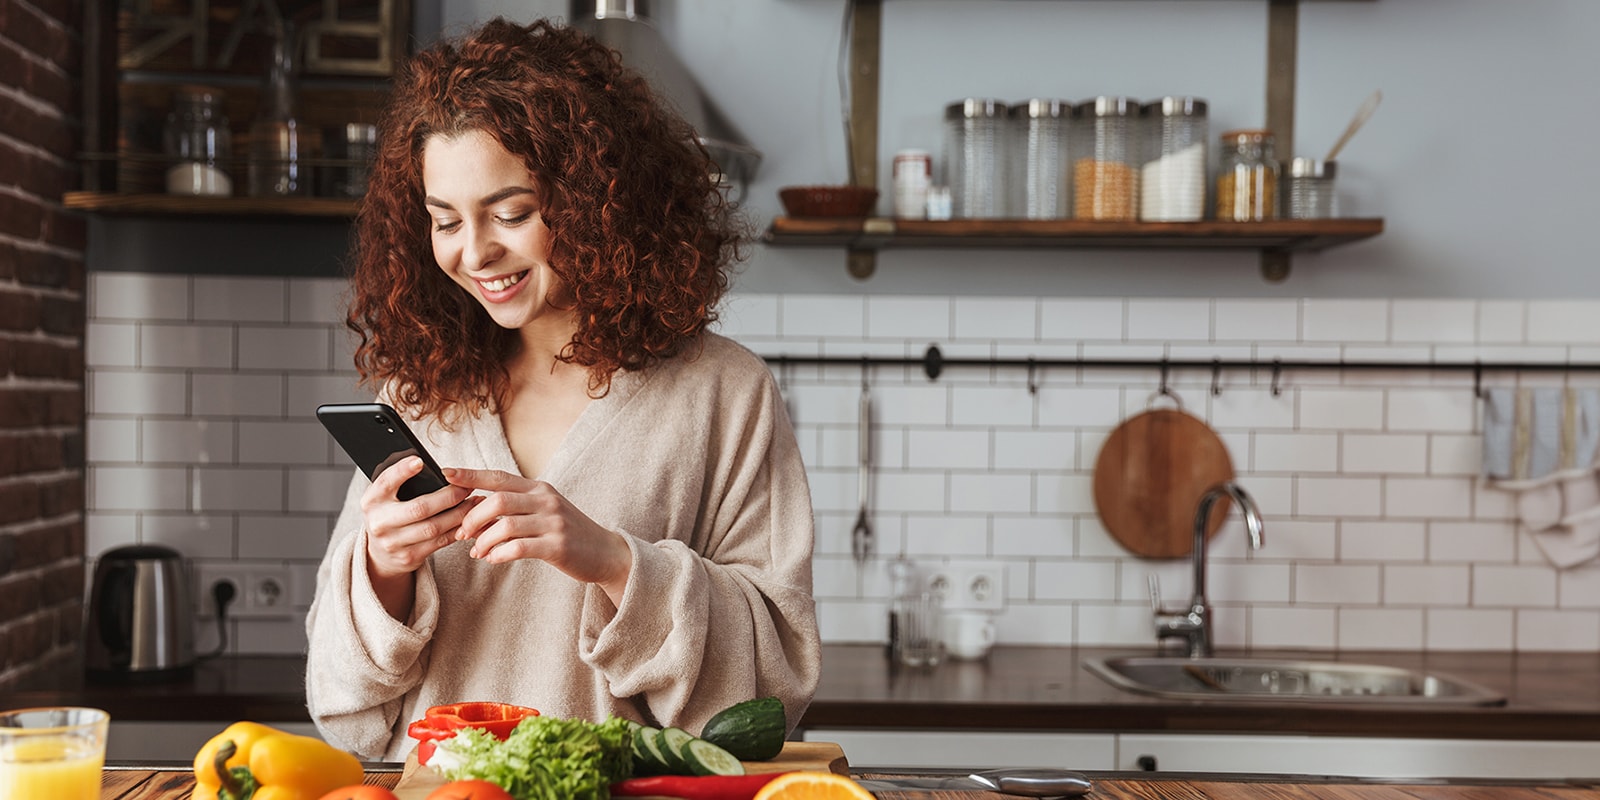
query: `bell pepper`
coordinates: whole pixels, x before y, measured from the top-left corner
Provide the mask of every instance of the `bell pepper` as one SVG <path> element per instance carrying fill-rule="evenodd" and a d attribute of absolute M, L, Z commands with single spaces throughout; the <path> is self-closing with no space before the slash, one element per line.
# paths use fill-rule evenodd
<path fill-rule="evenodd" d="M 423 719 L 410 723 L 407 729 L 408 736 L 418 740 L 418 762 L 423 765 L 427 764 L 439 741 L 453 737 L 463 728 L 479 728 L 503 741 L 526 718 L 540 715 L 538 710 L 513 704 L 492 702 L 465 702 L 430 707 Z"/>
<path fill-rule="evenodd" d="M 236 722 L 207 742 L 194 758 L 195 787 L 191 800 L 317 800 L 329 791 L 363 781 L 364 771 L 357 757 L 313 737 L 292 734 L 253 722 Z"/>

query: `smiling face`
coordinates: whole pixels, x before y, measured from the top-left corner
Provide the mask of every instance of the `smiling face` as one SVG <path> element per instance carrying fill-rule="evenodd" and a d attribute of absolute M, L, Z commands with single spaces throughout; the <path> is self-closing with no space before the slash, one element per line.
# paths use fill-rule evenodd
<path fill-rule="evenodd" d="M 550 328 L 552 333 L 571 332 L 572 313 L 550 307 L 560 282 L 549 265 L 550 233 L 542 218 L 540 194 L 529 170 L 490 135 L 476 130 L 449 137 L 435 135 L 424 144 L 422 170 L 434 257 L 444 273 L 480 301 L 497 325 L 531 334 L 534 328 Z"/>

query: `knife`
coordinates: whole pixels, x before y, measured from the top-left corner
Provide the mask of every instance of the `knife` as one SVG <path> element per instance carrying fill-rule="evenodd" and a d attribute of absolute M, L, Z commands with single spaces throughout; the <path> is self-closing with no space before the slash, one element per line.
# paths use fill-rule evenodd
<path fill-rule="evenodd" d="M 1092 784 L 1082 773 L 1060 769 L 998 769 L 972 773 L 966 776 L 890 779 L 857 779 L 857 783 L 871 792 L 929 792 L 936 791 L 991 792 L 1020 796 L 1041 798 L 1074 797 L 1089 793 Z"/>

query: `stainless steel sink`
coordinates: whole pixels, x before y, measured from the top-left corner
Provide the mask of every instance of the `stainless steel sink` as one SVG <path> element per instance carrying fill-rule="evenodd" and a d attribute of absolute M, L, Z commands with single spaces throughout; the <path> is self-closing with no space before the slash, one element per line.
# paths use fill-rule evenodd
<path fill-rule="evenodd" d="M 1505 696 L 1488 688 L 1442 674 L 1381 665 L 1315 660 L 1210 657 L 1193 659 L 1181 656 L 1130 656 L 1084 659 L 1084 668 L 1118 688 L 1136 693 L 1176 699 L 1285 702 L 1293 701 L 1365 704 L 1371 703 L 1486 706 L 1504 704 Z"/>

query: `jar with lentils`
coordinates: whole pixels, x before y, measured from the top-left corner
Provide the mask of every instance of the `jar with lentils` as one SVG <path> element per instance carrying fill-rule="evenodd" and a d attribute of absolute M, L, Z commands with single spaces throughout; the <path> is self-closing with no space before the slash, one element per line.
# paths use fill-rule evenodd
<path fill-rule="evenodd" d="M 1280 168 L 1274 154 L 1274 137 L 1270 131 L 1257 129 L 1227 131 L 1221 135 L 1220 152 L 1217 180 L 1216 219 L 1223 221 L 1259 221 L 1277 218 L 1278 186 Z"/>
<path fill-rule="evenodd" d="M 1132 221 L 1137 219 L 1139 179 L 1138 140 L 1140 104 L 1130 97 L 1102 96 L 1079 104 L 1074 111 L 1075 140 L 1071 148 L 1073 167 L 1071 181 L 1074 199 L 1074 216 L 1078 219 L 1112 221 Z"/>

